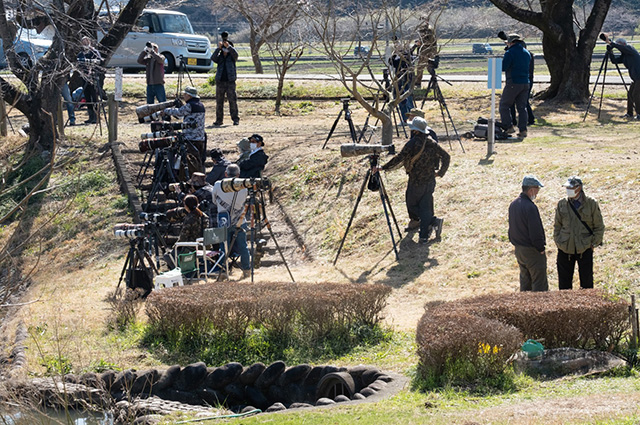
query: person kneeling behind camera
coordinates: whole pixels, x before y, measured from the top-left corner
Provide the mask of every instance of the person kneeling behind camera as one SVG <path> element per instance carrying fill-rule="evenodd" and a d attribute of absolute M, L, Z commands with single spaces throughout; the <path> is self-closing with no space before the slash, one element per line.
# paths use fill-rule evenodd
<path fill-rule="evenodd" d="M 216 210 L 213 195 L 213 186 L 206 181 L 206 177 L 203 173 L 195 172 L 187 183 L 175 183 L 170 185 L 170 190 L 176 193 L 175 198 L 182 201 L 186 195 L 191 194 L 195 195 L 198 200 L 198 208 L 209 216 L 209 220 L 206 224 L 210 227 L 214 227 Z"/>
<path fill-rule="evenodd" d="M 198 199 L 193 193 L 185 196 L 182 207 L 175 208 L 167 211 L 167 216 L 168 220 L 174 222 L 182 220 L 182 225 L 177 242 L 195 242 L 197 238 L 202 238 L 204 228 L 208 225 L 209 217 L 198 208 Z M 165 261 L 170 270 L 176 267 L 170 252 L 164 255 Z M 193 251 L 193 248 L 185 247 L 180 247 L 177 254 L 182 254 L 188 252 Z"/>
<path fill-rule="evenodd" d="M 244 212 L 244 208 L 248 195 L 248 190 L 245 188 L 237 192 L 224 192 L 222 189 L 221 181 L 217 181 L 213 187 L 213 194 L 218 213 L 218 227 L 229 227 L 228 237 L 229 244 L 235 238 L 234 245 L 229 247 L 230 251 L 238 253 L 241 259 L 241 268 L 243 271 L 243 278 L 250 277 L 251 263 L 249 250 L 247 244 L 247 232 L 248 226 Z M 240 167 L 236 164 L 229 164 L 225 172 L 225 178 L 237 178 L 240 174 Z"/>

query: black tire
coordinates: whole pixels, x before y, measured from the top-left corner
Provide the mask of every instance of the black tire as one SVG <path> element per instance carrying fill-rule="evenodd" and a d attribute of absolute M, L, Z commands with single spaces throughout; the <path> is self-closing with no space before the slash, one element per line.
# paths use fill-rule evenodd
<path fill-rule="evenodd" d="M 171 53 L 167 52 L 165 52 L 161 54 L 165 56 L 165 72 L 166 74 L 170 74 L 174 72 L 176 68 L 176 62 L 174 57 Z"/>

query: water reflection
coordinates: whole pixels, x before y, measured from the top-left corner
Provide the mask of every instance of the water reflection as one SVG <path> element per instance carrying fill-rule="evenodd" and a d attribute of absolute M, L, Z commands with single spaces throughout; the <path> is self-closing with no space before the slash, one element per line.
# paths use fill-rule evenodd
<path fill-rule="evenodd" d="M 0 416 L 0 424 L 5 425 L 114 425 L 113 416 L 109 413 L 76 412 L 72 411 L 67 412 L 48 409 L 43 411 L 19 412 L 8 413 Z"/>

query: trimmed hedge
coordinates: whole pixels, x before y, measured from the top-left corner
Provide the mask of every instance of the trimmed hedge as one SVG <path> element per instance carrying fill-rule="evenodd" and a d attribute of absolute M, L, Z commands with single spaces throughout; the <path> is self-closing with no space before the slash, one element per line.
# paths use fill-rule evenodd
<path fill-rule="evenodd" d="M 442 381 L 442 375 L 452 373 L 452 362 L 467 361 L 475 370 L 475 376 L 497 374 L 504 370 L 505 362 L 526 338 L 540 340 L 546 348 L 569 347 L 611 351 L 618 346 L 628 329 L 628 304 L 623 300 L 611 296 L 599 290 L 580 290 L 575 291 L 527 292 L 487 295 L 448 302 L 432 302 L 425 305 L 425 312 L 418 325 L 416 338 L 420 362 L 419 371 L 422 378 Z"/>
<path fill-rule="evenodd" d="M 146 310 L 150 325 L 162 333 L 169 335 L 197 333 L 208 330 L 225 335 L 232 339 L 243 339 L 250 328 L 261 328 L 274 335 L 286 335 L 294 330 L 302 330 L 313 338 L 319 338 L 336 329 L 360 325 L 375 326 L 382 318 L 381 314 L 392 288 L 382 285 L 335 284 L 249 283 L 213 283 L 207 284 L 168 288 L 152 292 L 147 299 Z"/>

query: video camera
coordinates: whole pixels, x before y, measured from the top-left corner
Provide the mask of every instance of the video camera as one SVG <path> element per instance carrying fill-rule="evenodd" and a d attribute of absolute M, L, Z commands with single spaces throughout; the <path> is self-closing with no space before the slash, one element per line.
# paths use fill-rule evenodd
<path fill-rule="evenodd" d="M 197 128 L 197 122 L 189 122 L 173 123 L 165 121 L 154 121 L 150 123 L 152 132 L 165 131 L 175 131 L 187 129 L 193 129 Z"/>
<path fill-rule="evenodd" d="M 498 32 L 497 37 L 504 41 L 507 41 L 508 39 L 508 38 L 507 34 L 503 31 L 502 30 Z"/>
<path fill-rule="evenodd" d="M 243 189 L 264 190 L 268 190 L 271 186 L 270 181 L 266 178 L 226 178 L 221 180 L 221 187 L 222 191 L 226 193 L 231 192 L 237 192 Z"/>
<path fill-rule="evenodd" d="M 141 238 L 145 236 L 145 224 L 135 224 L 123 223 L 119 223 L 114 226 L 114 236 L 119 237 L 130 239 Z"/>
<path fill-rule="evenodd" d="M 395 154 L 395 147 L 393 144 L 389 145 L 378 145 L 356 144 L 342 144 L 340 150 L 341 156 L 345 158 L 358 156 L 365 155 L 375 155 L 379 154 L 383 152 L 387 152 L 390 154 Z"/>
<path fill-rule="evenodd" d="M 428 67 L 433 69 L 437 69 L 439 66 L 440 61 L 440 57 L 441 56 L 437 55 L 433 58 L 429 58 L 428 61 Z"/>

